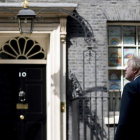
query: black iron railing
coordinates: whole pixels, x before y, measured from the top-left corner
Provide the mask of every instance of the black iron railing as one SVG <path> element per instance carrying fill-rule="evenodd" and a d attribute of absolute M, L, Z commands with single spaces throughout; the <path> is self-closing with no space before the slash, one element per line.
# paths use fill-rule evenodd
<path fill-rule="evenodd" d="M 85 96 L 80 96 L 76 98 L 72 99 L 72 132 L 73 140 L 113 140 L 114 138 L 115 132 L 116 130 L 119 117 L 119 110 L 121 98 L 121 92 L 119 91 L 109 91 L 108 94 L 107 94 L 102 91 L 102 92 L 94 94 L 95 93 Z"/>

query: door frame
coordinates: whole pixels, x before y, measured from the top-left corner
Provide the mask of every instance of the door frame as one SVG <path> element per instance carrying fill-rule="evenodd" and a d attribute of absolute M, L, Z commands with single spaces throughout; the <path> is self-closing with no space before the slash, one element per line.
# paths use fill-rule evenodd
<path fill-rule="evenodd" d="M 66 106 L 64 112 L 61 112 L 61 102 L 64 102 L 66 105 L 66 43 L 65 39 L 66 35 L 66 23 L 67 19 L 65 18 L 60 18 L 60 23 L 53 25 L 53 27 L 50 26 L 50 27 L 49 31 L 35 31 L 33 34 L 46 34 L 46 33 L 50 35 L 50 40 L 49 47 L 47 53 L 47 60 L 9 60 L 0 60 L 0 64 L 46 64 L 46 81 L 47 85 L 46 94 L 46 102 L 47 116 L 46 125 L 47 123 L 46 130 L 46 139 L 49 140 L 66 140 Z M 4 31 L 0 31 L 0 33 L 7 33 L 7 35 L 10 33 L 19 33 L 19 31 L 10 31 L 5 28 L 7 27 L 3 27 Z M 45 30 L 45 26 L 44 29 Z"/>

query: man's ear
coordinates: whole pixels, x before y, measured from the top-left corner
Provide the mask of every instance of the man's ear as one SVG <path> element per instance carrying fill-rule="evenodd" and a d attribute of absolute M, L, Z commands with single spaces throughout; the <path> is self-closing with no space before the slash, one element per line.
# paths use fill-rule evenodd
<path fill-rule="evenodd" d="M 134 70 L 134 74 L 137 74 L 139 69 L 137 68 L 135 69 Z"/>

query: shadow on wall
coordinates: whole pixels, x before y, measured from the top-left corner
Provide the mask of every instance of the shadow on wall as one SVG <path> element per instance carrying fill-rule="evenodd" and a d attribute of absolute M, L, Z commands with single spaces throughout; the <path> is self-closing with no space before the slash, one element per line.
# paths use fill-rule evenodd
<path fill-rule="evenodd" d="M 98 140 L 107 139 L 107 134 L 104 128 L 103 119 L 100 115 L 100 119 L 98 118 L 97 111 L 97 100 L 96 96 L 92 97 L 91 93 L 89 97 L 89 93 L 93 92 L 98 91 L 102 93 L 107 91 L 107 89 L 103 87 L 92 88 L 87 90 L 86 91 L 87 94 L 82 95 L 81 93 L 83 93 L 82 89 L 77 79 L 74 74 L 71 74 L 71 80 L 69 81 L 71 84 L 71 97 L 69 97 L 69 99 L 71 98 L 72 99 L 71 102 L 72 125 L 72 139 L 76 139 L 79 140 L 84 138 L 85 139 L 90 140 L 94 139 Z M 94 108 L 92 107 L 93 105 L 94 107 Z M 74 99 L 73 97 L 74 94 Z M 102 100 L 102 97 L 101 98 Z"/>
<path fill-rule="evenodd" d="M 75 19 L 69 16 L 67 18 L 67 40 L 68 42 L 70 38 L 79 37 L 85 37 L 85 33 L 84 30 L 79 22 Z M 74 12 L 75 13 L 79 15 L 75 9 Z M 67 45 L 69 45 L 68 43 Z M 83 39 L 84 41 L 84 38 Z"/>
<path fill-rule="evenodd" d="M 82 27 L 78 21 L 77 21 L 73 18 L 69 16 L 67 18 L 67 28 L 66 45 L 66 93 L 67 103 L 66 105 L 67 109 L 66 107 L 67 113 L 66 111 L 67 115 L 66 114 L 67 118 L 67 139 L 69 140 L 73 138 L 71 138 L 72 136 L 72 132 L 71 134 L 72 128 L 72 122 L 71 113 L 72 109 L 71 111 L 72 101 L 71 103 L 72 94 L 73 90 L 71 85 L 71 81 L 69 80 L 70 68 L 68 57 L 72 57 L 71 56 L 67 54 L 69 54 L 69 49 L 72 45 L 73 47 L 77 47 L 77 46 L 77 44 L 74 44 L 72 43 L 71 39 L 78 37 L 83 38 L 84 41 L 84 35 L 85 37 L 84 31 Z M 77 14 L 77 11 L 73 11 L 76 12 Z M 76 45 L 76 46 L 73 46 L 75 45 Z M 75 67 L 74 69 L 76 69 Z M 72 70 L 73 72 L 73 69 Z"/>
<path fill-rule="evenodd" d="M 70 81 L 69 77 L 70 73 L 70 69 L 72 72 L 80 70 L 84 68 L 85 69 L 89 72 L 87 68 L 89 67 L 83 68 L 84 64 L 84 61 L 87 65 L 88 58 L 84 60 L 83 58 L 87 56 L 92 57 L 91 53 L 93 51 L 89 51 L 87 55 L 86 53 L 84 57 L 83 54 L 84 50 L 85 52 L 86 46 L 83 45 L 85 45 L 89 46 L 83 41 L 84 42 L 80 42 L 79 43 L 78 38 L 82 38 L 84 41 L 85 34 L 85 33 L 82 27 L 78 21 L 69 16 L 67 19 L 67 56 L 67 84 L 66 90 L 67 94 L 67 138 L 70 139 L 74 140 L 87 139 L 87 140 L 95 138 L 97 140 L 107 139 L 107 135 L 106 132 L 101 125 L 97 115 L 96 110 L 92 109 L 88 106 L 86 106 L 86 110 L 88 110 L 88 114 L 84 114 L 85 108 L 85 102 L 82 95 L 86 96 L 90 94 L 92 92 L 98 91 L 99 92 L 106 91 L 106 88 L 102 87 L 90 86 L 93 88 L 86 88 L 86 90 L 81 88 L 81 86 L 76 77 L 71 79 Z M 74 51 L 75 55 L 79 55 L 78 57 L 81 65 L 78 68 L 74 63 L 78 62 L 77 57 L 73 56 L 69 51 L 69 50 Z M 78 46 L 82 48 L 79 50 L 83 53 L 81 54 L 75 53 L 76 49 L 74 48 Z M 93 63 L 95 63 L 96 59 L 97 58 L 93 57 L 94 58 L 89 60 L 93 60 Z M 86 77 L 85 73 L 80 71 L 82 76 Z M 69 59 L 70 58 L 76 59 L 74 61 L 74 62 Z M 84 83 L 84 80 L 83 79 L 82 83 L 86 84 L 88 83 Z M 92 56 L 94 56 L 97 54 L 94 52 L 92 53 L 96 54 Z M 93 67 L 96 65 L 94 64 L 91 66 Z M 73 39 L 74 41 L 76 43 L 73 43 Z M 88 74 L 93 74 L 92 72 Z M 95 82 L 97 82 L 95 77 Z M 74 11 L 74 12 L 78 13 L 75 11 Z M 80 105 L 84 104 L 83 105 L 83 106 Z M 81 61 L 80 59 L 81 56 Z"/>
<path fill-rule="evenodd" d="M 67 53 L 67 63 L 68 61 L 68 51 L 70 50 L 68 50 L 71 46 L 76 47 L 77 47 L 78 43 L 80 43 L 77 38 L 82 38 L 84 41 L 85 34 L 84 30 L 79 22 L 75 19 L 70 16 L 68 16 L 67 19 L 67 34 L 66 39 Z M 76 10 L 74 10 L 74 13 L 78 14 Z M 72 43 L 74 42 L 70 39 L 74 39 L 75 43 Z"/>
<path fill-rule="evenodd" d="M 85 105 L 87 100 L 90 100 L 86 98 L 84 99 L 80 98 L 73 99 L 71 103 L 72 107 L 71 109 L 72 111 L 72 139 L 80 140 L 84 139 L 91 140 L 95 139 L 98 140 L 103 140 L 101 139 L 107 140 L 107 133 L 104 128 L 103 125 L 105 124 L 101 124 L 101 120 L 98 118 L 97 111 L 94 109 L 89 109 L 91 108 Z"/>
<path fill-rule="evenodd" d="M 96 114 L 95 110 L 93 111 L 91 111 L 91 118 L 89 117 L 86 118 L 86 125 L 90 128 L 91 132 L 91 140 L 92 140 L 94 136 L 96 139 L 97 140 L 107 139 L 107 134 L 105 130 L 103 128 L 99 122 L 98 116 Z"/>

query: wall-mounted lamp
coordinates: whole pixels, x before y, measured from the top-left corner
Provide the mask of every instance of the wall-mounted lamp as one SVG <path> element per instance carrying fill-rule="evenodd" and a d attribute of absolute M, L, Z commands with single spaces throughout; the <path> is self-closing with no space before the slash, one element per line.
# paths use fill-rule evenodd
<path fill-rule="evenodd" d="M 29 6 L 29 2 L 26 0 L 22 3 L 24 8 L 18 12 L 17 16 L 18 20 L 20 34 L 32 34 L 34 25 L 34 20 L 36 17 L 36 15 L 34 11 L 28 8 Z"/>

